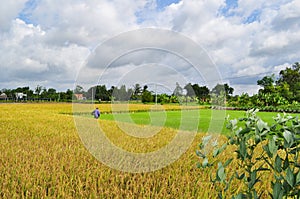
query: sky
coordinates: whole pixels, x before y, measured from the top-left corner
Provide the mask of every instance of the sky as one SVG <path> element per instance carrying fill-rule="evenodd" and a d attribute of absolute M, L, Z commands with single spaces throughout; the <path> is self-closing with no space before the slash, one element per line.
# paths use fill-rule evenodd
<path fill-rule="evenodd" d="M 174 89 L 176 81 L 183 85 L 188 82 L 202 85 L 211 84 L 211 77 L 204 69 L 203 65 L 209 62 L 203 62 L 197 74 L 194 66 L 181 53 L 187 56 L 188 51 L 200 59 L 205 59 L 209 58 L 211 62 L 205 66 L 215 68 L 223 84 L 227 83 L 236 90 L 233 94 L 240 94 L 244 92 L 251 94 L 257 93 L 258 88 L 256 81 L 266 75 L 275 74 L 296 62 L 300 62 L 300 0 L 276 0 L 272 1 L 258 0 L 112 0 L 15 0 L 13 1 L 3 1 L 0 8 L 0 89 L 28 86 L 33 90 L 38 84 L 47 88 L 53 87 L 60 91 L 64 91 L 80 82 L 77 77 L 84 77 L 90 80 L 85 86 L 101 83 L 109 86 L 125 84 L 130 87 L 136 83 L 152 85 L 152 89 L 160 87 L 161 91 Z M 111 59 L 108 65 L 102 66 L 103 61 L 95 62 L 98 68 L 89 74 L 82 75 L 87 72 L 85 66 L 94 64 L 93 56 L 102 60 Z M 157 47 L 166 47 L 167 42 L 172 42 L 174 52 L 164 50 Z M 141 48 L 147 45 L 153 45 L 151 49 L 143 48 L 136 50 L 128 48 L 134 44 Z M 141 35 L 142 40 L 136 36 L 142 31 L 149 29 L 155 33 Z M 130 51 L 111 58 L 114 52 L 121 52 L 119 48 L 127 49 Z M 172 31 L 177 39 L 172 40 L 166 36 Z M 198 45 L 196 52 L 193 47 L 194 43 Z M 162 30 L 168 31 L 158 37 Z"/>

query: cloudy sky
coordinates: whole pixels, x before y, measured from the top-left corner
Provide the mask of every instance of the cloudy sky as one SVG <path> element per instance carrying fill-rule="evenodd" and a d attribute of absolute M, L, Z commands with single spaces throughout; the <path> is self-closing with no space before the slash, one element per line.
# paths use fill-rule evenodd
<path fill-rule="evenodd" d="M 110 41 L 110 52 L 115 52 L 119 46 L 131 45 L 135 40 L 134 34 L 121 41 L 112 39 L 128 32 L 148 28 L 172 31 L 194 42 L 202 48 L 201 53 L 205 52 L 215 66 L 221 77 L 223 82 L 228 83 L 235 89 L 235 95 L 243 92 L 256 93 L 258 88 L 255 82 L 267 74 L 277 74 L 282 69 L 300 60 L 300 0 L 276 0 L 272 1 L 258 0 L 124 0 L 16 0 L 12 1 L 2 1 L 0 9 L 0 69 L 1 73 L 0 88 L 13 88 L 21 86 L 29 86 L 33 89 L 38 85 L 55 88 L 61 91 L 74 87 L 78 76 L 82 73 L 82 68 L 85 64 L 92 65 L 92 55 L 103 58 L 107 53 L 101 54 L 101 44 Z M 131 85 L 135 83 L 160 83 L 171 89 L 170 81 L 175 87 L 175 82 L 188 82 L 204 84 L 207 76 L 205 72 L 197 75 L 187 61 L 176 54 L 164 51 L 160 53 L 152 48 L 122 54 L 112 60 L 105 70 L 101 69 L 96 70 L 94 74 L 97 81 L 108 86 L 125 82 Z M 178 45 L 179 52 L 188 50 L 193 51 L 189 45 Z M 157 42 L 163 43 L 168 41 L 164 35 Z M 142 38 L 148 41 L 152 39 L 151 34 Z M 164 83 L 162 79 L 169 80 Z"/>

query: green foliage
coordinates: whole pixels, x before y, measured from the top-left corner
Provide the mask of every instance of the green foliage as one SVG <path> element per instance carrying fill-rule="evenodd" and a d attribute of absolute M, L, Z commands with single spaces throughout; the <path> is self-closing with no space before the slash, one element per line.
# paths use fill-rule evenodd
<path fill-rule="evenodd" d="M 227 83 L 225 84 L 218 84 L 213 88 L 211 93 L 213 94 L 220 95 L 224 95 L 225 93 L 226 99 L 229 99 L 232 94 L 233 94 L 234 88 L 230 87 Z"/>
<path fill-rule="evenodd" d="M 264 192 L 258 189 L 262 173 L 269 175 L 273 175 L 273 180 L 271 181 L 272 191 L 268 192 L 272 199 L 278 198 L 289 197 L 300 198 L 300 193 L 299 189 L 300 185 L 300 160 L 299 156 L 300 146 L 300 121 L 298 117 L 284 114 L 282 115 L 278 114 L 274 119 L 275 123 L 271 126 L 256 115 L 258 111 L 253 109 L 246 112 L 246 117 L 239 119 L 230 120 L 227 126 L 231 131 L 231 135 L 229 135 L 226 143 L 221 146 L 218 145 L 211 135 L 203 138 L 202 143 L 198 146 L 201 148 L 196 153 L 202 161 L 198 166 L 201 168 L 213 167 L 217 163 L 217 170 L 215 176 L 212 180 L 219 193 L 220 198 L 222 198 L 230 185 L 233 178 L 244 184 L 244 188 L 233 198 L 260 198 Z M 236 148 L 236 155 L 228 159 L 223 163 L 216 158 L 230 145 Z M 233 160 L 237 162 L 240 169 L 235 172 L 230 172 L 230 168 L 228 167 Z M 213 148 L 211 155 L 206 151 L 210 148 Z M 212 161 L 209 160 L 212 154 Z"/>
<path fill-rule="evenodd" d="M 221 107 L 225 106 L 226 102 L 226 96 L 224 91 L 221 91 L 220 94 L 212 93 L 211 96 L 211 101 L 212 105 L 218 106 L 222 106 Z"/>
<path fill-rule="evenodd" d="M 162 94 L 157 96 L 158 100 L 159 103 L 164 104 L 171 102 L 170 101 L 170 96 L 169 96 L 166 94 Z"/>
<path fill-rule="evenodd" d="M 197 84 L 193 84 L 192 87 L 193 91 L 195 95 L 198 99 L 200 103 L 204 103 L 208 101 L 210 99 L 209 92 L 210 94 L 210 89 L 209 91 L 208 87 L 204 86 L 200 86 Z M 188 93 L 190 93 L 189 91 Z"/>
<path fill-rule="evenodd" d="M 153 102 L 154 97 L 153 96 L 151 92 L 147 90 L 145 90 L 142 94 L 142 102 L 144 103 Z"/>
<path fill-rule="evenodd" d="M 262 87 L 256 95 L 250 96 L 246 93 L 243 94 L 234 98 L 226 96 L 229 101 L 229 106 L 240 107 L 251 107 L 253 108 L 258 107 L 261 109 L 266 106 L 272 106 L 276 107 L 281 106 L 286 106 L 294 102 L 300 102 L 300 65 L 297 61 L 296 63 L 292 65 L 292 66 L 280 71 L 279 76 L 277 80 L 275 80 L 275 74 L 265 76 L 261 79 L 257 81 L 257 85 Z"/>
<path fill-rule="evenodd" d="M 298 100 L 299 102 L 300 96 L 300 65 L 297 61 L 296 63 L 291 66 L 293 67 L 288 67 L 284 70 L 281 70 L 279 74 L 280 76 L 277 82 L 277 85 L 282 86 L 284 86 L 284 83 L 286 88 L 287 86 L 291 94 L 291 99 L 289 100 Z"/>
<path fill-rule="evenodd" d="M 259 90 L 260 93 L 271 93 L 275 92 L 275 88 L 274 83 L 275 75 L 273 74 L 270 76 L 266 76 L 262 78 L 263 79 L 257 81 L 257 85 L 261 86 L 264 88 Z"/>

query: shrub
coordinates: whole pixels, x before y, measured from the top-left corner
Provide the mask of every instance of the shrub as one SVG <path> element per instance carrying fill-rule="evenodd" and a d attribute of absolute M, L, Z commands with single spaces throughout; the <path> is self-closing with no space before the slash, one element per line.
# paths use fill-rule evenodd
<path fill-rule="evenodd" d="M 226 191 L 228 191 L 232 180 L 236 179 L 245 185 L 246 188 L 238 193 L 232 198 L 260 198 L 264 191 L 259 191 L 257 183 L 261 182 L 261 174 L 269 175 L 273 175 L 273 179 L 270 183 L 272 190 L 268 190 L 270 196 L 274 199 L 279 199 L 285 197 L 289 197 L 300 198 L 300 160 L 299 156 L 300 146 L 300 121 L 298 117 L 285 114 L 281 115 L 279 114 L 274 119 L 275 123 L 270 126 L 255 114 L 259 111 L 253 109 L 246 112 L 246 118 L 236 119 L 230 120 L 227 127 L 232 130 L 225 144 L 220 147 L 215 142 L 211 143 L 212 135 L 204 137 L 201 144 L 199 145 L 200 149 L 196 153 L 200 158 L 202 163 L 197 164 L 201 168 L 217 166 L 215 178 L 210 178 L 219 193 L 219 198 L 223 198 Z M 235 155 L 227 159 L 224 163 L 215 159 L 230 145 L 236 148 Z M 230 170 L 229 166 L 233 160 L 238 163 L 240 170 L 234 172 L 228 176 Z M 211 155 L 206 152 L 208 148 L 212 148 L 212 161 L 209 161 Z"/>

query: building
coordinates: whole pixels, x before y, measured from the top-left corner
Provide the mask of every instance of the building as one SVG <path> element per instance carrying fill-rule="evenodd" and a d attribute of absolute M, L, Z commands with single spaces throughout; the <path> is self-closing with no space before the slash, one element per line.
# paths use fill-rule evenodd
<path fill-rule="evenodd" d="M 1 93 L 3 94 L 0 94 L 0 100 L 7 100 L 8 98 L 6 94 L 5 93 Z"/>
<path fill-rule="evenodd" d="M 16 99 L 19 100 L 27 100 L 27 94 L 21 93 L 15 93 Z"/>
<path fill-rule="evenodd" d="M 84 98 L 83 94 L 74 94 L 74 96 L 75 96 L 77 100 L 85 100 L 85 96 Z"/>

